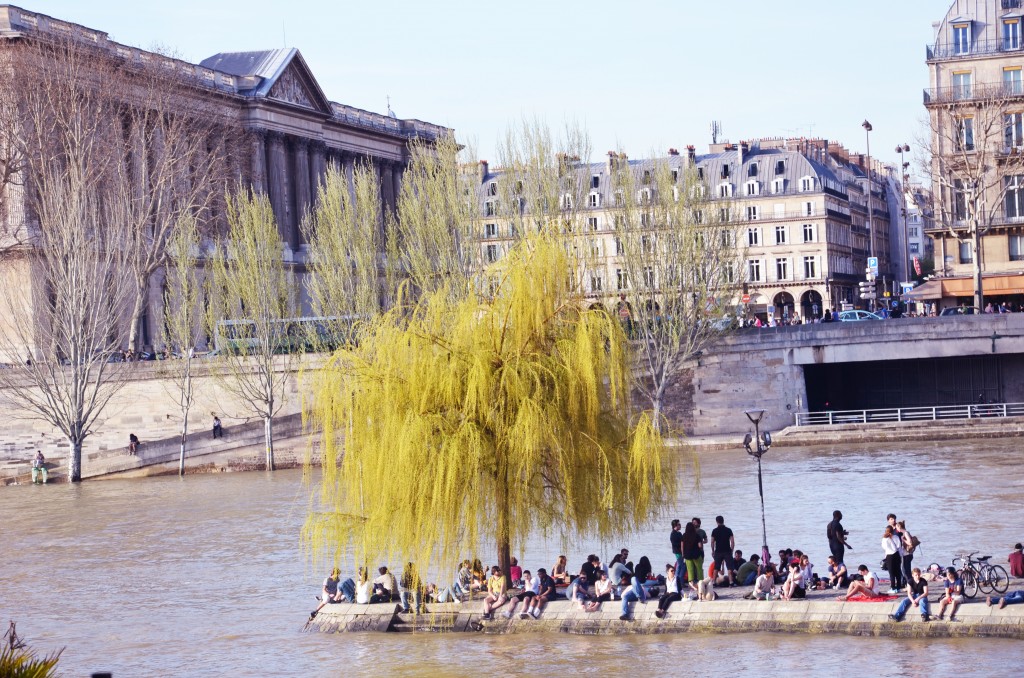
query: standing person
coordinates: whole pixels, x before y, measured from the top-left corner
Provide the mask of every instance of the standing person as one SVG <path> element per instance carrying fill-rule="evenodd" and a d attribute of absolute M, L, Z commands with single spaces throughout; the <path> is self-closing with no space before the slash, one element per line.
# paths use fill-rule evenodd
<path fill-rule="evenodd" d="M 482 613 L 483 619 L 491 619 L 493 611 L 506 603 L 506 580 L 498 566 L 493 566 L 491 572 L 491 576 L 488 580 L 488 594 L 483 604 Z"/>
<path fill-rule="evenodd" d="M 887 515 L 887 526 L 891 528 L 897 544 L 898 568 L 898 579 L 891 582 L 895 590 L 891 590 L 889 594 L 898 594 L 902 591 L 904 580 L 903 574 L 902 559 L 905 552 L 903 545 L 903 534 L 899 527 L 896 516 L 893 512 Z"/>
<path fill-rule="evenodd" d="M 926 622 L 930 621 L 927 583 L 921 575 L 920 568 L 912 568 L 911 577 L 906 586 L 907 597 L 903 599 L 894 614 L 889 615 L 890 619 L 897 622 L 902 621 L 908 609 L 913 606 L 918 606 L 922 616 L 922 621 Z"/>
<path fill-rule="evenodd" d="M 681 522 L 678 518 L 671 521 L 671 527 L 670 538 L 671 550 L 675 560 L 675 565 L 673 569 L 677 576 L 676 591 L 681 590 L 681 585 L 685 570 L 683 563 L 682 544 L 683 540 Z"/>
<path fill-rule="evenodd" d="M 850 547 L 846 539 L 849 533 L 843 527 L 841 521 L 843 516 L 840 510 L 833 510 L 833 520 L 827 525 L 827 535 L 830 551 L 838 563 L 843 563 L 845 558 L 845 549 Z"/>
<path fill-rule="evenodd" d="M 727 573 L 729 586 L 735 586 L 734 573 L 736 566 L 735 561 L 732 555 L 735 549 L 734 535 L 731 529 L 725 526 L 724 517 L 719 515 L 715 519 L 717 525 L 711 532 L 713 558 L 716 572 L 721 573 Z"/>
<path fill-rule="evenodd" d="M 670 604 L 681 599 L 680 591 L 678 587 L 678 580 L 675 570 L 675 566 L 671 564 L 666 566 L 666 592 L 659 597 L 658 608 L 654 615 L 659 619 L 664 617 Z"/>
<path fill-rule="evenodd" d="M 687 523 L 683 535 L 682 550 L 689 586 L 693 591 L 697 592 L 697 584 L 703 577 L 703 543 L 698 536 L 697 529 L 693 522 Z"/>
<path fill-rule="evenodd" d="M 914 553 L 919 542 L 906 528 L 905 521 L 899 521 L 896 525 L 897 531 L 901 536 L 901 544 L 902 548 L 901 557 L 901 572 L 903 584 L 908 584 L 912 578 L 912 564 Z"/>
<path fill-rule="evenodd" d="M 32 463 L 32 472 L 31 472 L 33 484 L 40 483 L 40 476 L 41 478 L 41 484 L 46 484 L 48 479 L 48 472 L 45 463 L 45 458 L 41 450 L 38 449 Z"/>
<path fill-rule="evenodd" d="M 700 541 L 700 556 L 701 564 L 702 566 L 705 559 L 704 547 L 708 542 L 708 535 L 701 527 L 702 522 L 700 518 L 696 517 L 691 519 L 696 529 L 697 534 Z"/>
<path fill-rule="evenodd" d="M 881 542 L 884 553 L 884 565 L 889 574 L 891 587 L 888 593 L 891 595 L 895 595 L 899 593 L 899 589 L 901 576 L 901 564 L 902 560 L 899 554 L 900 542 L 891 526 L 886 526 Z"/>
<path fill-rule="evenodd" d="M 946 576 L 943 582 L 944 586 L 944 593 L 942 597 L 938 617 L 940 621 L 944 619 L 945 611 L 948 606 L 952 606 L 950 614 L 950 621 L 953 622 L 957 621 L 955 617 L 957 611 L 964 598 L 964 587 L 963 582 L 958 576 L 954 567 L 948 567 L 946 570 Z"/>
<path fill-rule="evenodd" d="M 223 435 L 222 423 L 218 416 L 214 414 L 212 429 L 212 434 L 214 439 L 221 438 Z"/>
<path fill-rule="evenodd" d="M 1024 577 L 1024 545 L 1019 542 L 1014 545 L 1014 550 L 1008 557 L 1008 562 L 1010 569 L 1010 576 L 1019 578 Z"/>

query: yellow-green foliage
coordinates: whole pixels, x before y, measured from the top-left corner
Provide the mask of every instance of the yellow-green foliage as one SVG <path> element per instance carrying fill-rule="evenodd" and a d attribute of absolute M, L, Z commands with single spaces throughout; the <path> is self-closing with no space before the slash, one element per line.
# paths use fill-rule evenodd
<path fill-rule="evenodd" d="M 661 438 L 646 415 L 630 423 L 628 344 L 618 321 L 604 312 L 585 310 L 570 273 L 574 268 L 563 242 L 538 234 L 520 241 L 503 260 L 484 272 L 497 286 L 488 296 L 443 285 L 411 306 L 398 306 L 367 326 L 359 345 L 335 353 L 318 377 L 312 420 L 324 433 L 322 486 L 302 535 L 316 555 L 337 561 L 349 547 L 359 563 L 416 561 L 421 569 L 452 564 L 478 543 L 521 552 L 527 535 L 535 531 L 558 535 L 569 532 L 594 541 L 633 531 L 657 516 L 666 497 L 673 495 L 676 478 Z"/>

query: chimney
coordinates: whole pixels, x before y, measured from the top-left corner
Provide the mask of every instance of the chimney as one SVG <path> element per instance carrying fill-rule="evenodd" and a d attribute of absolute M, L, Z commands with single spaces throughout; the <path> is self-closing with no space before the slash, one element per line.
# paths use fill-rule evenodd
<path fill-rule="evenodd" d="M 687 145 L 687 155 L 689 162 L 692 166 L 696 161 L 696 154 L 694 145 Z"/>
<path fill-rule="evenodd" d="M 679 156 L 679 152 L 678 149 L 674 148 L 669 148 L 668 153 L 669 156 L 675 157 Z"/>
<path fill-rule="evenodd" d="M 741 172 L 743 164 L 744 156 L 748 149 L 748 143 L 745 141 L 741 141 L 737 147 L 737 173 Z"/>
<path fill-rule="evenodd" d="M 485 181 L 489 173 L 489 164 L 487 160 L 479 160 L 479 173 L 481 185 Z"/>

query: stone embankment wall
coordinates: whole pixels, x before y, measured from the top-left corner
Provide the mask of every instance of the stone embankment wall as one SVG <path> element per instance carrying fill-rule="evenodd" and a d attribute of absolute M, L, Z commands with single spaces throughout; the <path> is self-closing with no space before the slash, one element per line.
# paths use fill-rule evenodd
<path fill-rule="evenodd" d="M 1022 606 L 1010 606 L 1002 610 L 977 602 L 964 605 L 958 613 L 958 622 L 934 620 L 925 624 L 912 610 L 902 622 L 891 621 L 887 616 L 896 608 L 896 602 L 840 602 L 833 600 L 773 601 L 756 601 L 724 599 L 712 602 L 681 601 L 673 603 L 664 619 L 656 618 L 657 600 L 631 606 L 631 620 L 621 621 L 621 601 L 604 602 L 600 611 L 588 614 L 566 600 L 548 603 L 539 619 L 505 619 L 499 609 L 492 620 L 481 620 L 479 601 L 456 604 L 428 605 L 426 613 L 417 615 L 399 613 L 400 606 L 382 604 L 368 605 L 338 604 L 325 606 L 316 618 L 305 626 L 306 630 L 327 633 L 366 632 L 476 632 L 494 634 L 523 633 L 566 633 L 584 635 L 613 635 L 706 632 L 710 633 L 739 632 L 834 633 L 912 638 L 994 637 L 1024 639 L 1024 618 L 1018 611 Z"/>

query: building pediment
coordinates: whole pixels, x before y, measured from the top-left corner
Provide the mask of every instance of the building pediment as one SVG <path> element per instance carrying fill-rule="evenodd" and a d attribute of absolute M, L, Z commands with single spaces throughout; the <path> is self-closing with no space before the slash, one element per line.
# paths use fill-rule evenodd
<path fill-rule="evenodd" d="M 212 56 L 202 62 L 203 66 L 253 81 L 254 86 L 245 91 L 247 95 L 281 102 L 313 110 L 331 116 L 333 110 L 298 50 L 294 49 L 276 49 L 263 51 L 223 53 Z"/>
<path fill-rule="evenodd" d="M 311 109 L 325 113 L 331 113 L 330 105 L 309 72 L 304 63 L 298 60 L 292 60 L 271 83 L 266 95 L 267 98 Z"/>

